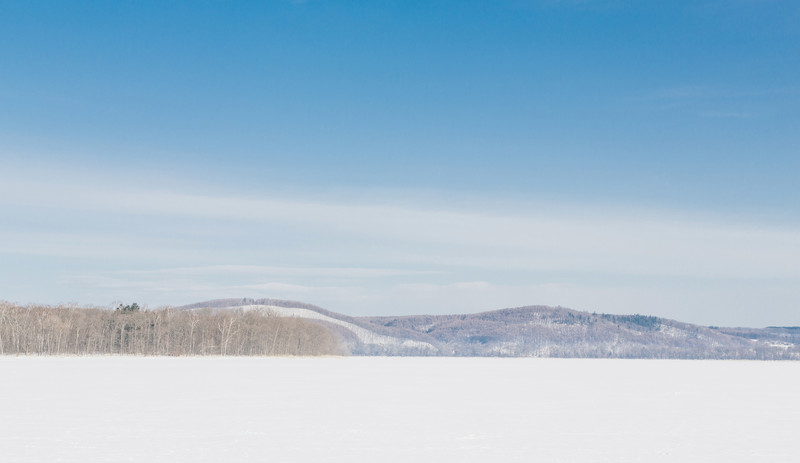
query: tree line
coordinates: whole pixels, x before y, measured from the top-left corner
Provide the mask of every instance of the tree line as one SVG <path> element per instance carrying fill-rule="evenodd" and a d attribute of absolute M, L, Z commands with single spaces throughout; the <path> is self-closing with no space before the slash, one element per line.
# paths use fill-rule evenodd
<path fill-rule="evenodd" d="M 121 306 L 114 310 L 60 306 L 17 305 L 0 301 L 0 354 L 53 355 L 100 355 L 104 354 L 177 356 L 184 355 L 222 355 L 245 356 L 302 355 L 341 355 L 339 339 L 332 331 L 315 322 L 299 318 L 279 317 L 268 312 L 223 310 L 179 310 L 167 308 L 154 310 L 140 310 L 138 305 Z"/>

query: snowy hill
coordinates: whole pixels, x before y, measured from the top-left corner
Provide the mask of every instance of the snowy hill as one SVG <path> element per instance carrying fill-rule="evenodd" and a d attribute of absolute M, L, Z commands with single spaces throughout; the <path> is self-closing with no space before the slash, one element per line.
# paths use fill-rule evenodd
<path fill-rule="evenodd" d="M 225 299 L 208 301 L 179 307 L 180 310 L 220 310 L 259 311 L 281 317 L 297 317 L 311 320 L 321 323 L 340 335 L 342 344 L 348 352 L 365 355 L 371 354 L 380 355 L 437 355 L 440 351 L 433 344 L 417 340 L 407 336 L 397 336 L 379 333 L 387 330 L 374 330 L 359 319 L 328 311 L 319 307 L 299 302 L 269 299 Z"/>
<path fill-rule="evenodd" d="M 726 328 L 708 327 L 643 315 L 613 315 L 582 312 L 559 307 L 531 306 L 471 314 L 445 315 L 422 315 L 387 317 L 351 317 L 299 302 L 268 299 L 225 299 L 198 303 L 179 308 L 186 310 L 256 310 L 284 317 L 299 317 L 316 321 L 331 328 L 338 334 L 346 351 L 356 355 L 409 355 L 627 358 L 746 359 L 800 359 L 800 330 L 795 328 Z"/>

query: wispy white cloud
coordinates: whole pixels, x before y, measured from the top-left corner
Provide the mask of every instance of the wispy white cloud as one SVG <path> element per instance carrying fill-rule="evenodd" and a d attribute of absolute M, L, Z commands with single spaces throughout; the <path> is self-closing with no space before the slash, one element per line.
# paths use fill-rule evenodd
<path fill-rule="evenodd" d="M 158 277 L 169 276 L 211 276 L 215 277 L 240 276 L 258 277 L 263 276 L 301 277 L 318 277 L 352 279 L 375 278 L 409 275 L 426 275 L 442 273 L 440 271 L 396 269 L 388 268 L 342 267 L 291 267 L 244 265 L 213 265 L 207 266 L 164 268 L 149 270 L 120 270 L 112 273 L 119 275 Z"/>
<path fill-rule="evenodd" d="M 752 87 L 738 87 L 727 85 L 683 85 L 658 89 L 646 97 L 647 99 L 660 100 L 724 100 L 786 95 L 791 96 L 797 96 L 800 92 L 800 87 L 794 86 L 784 86 L 760 88 Z"/>
<path fill-rule="evenodd" d="M 11 179 L 0 184 L 0 203 L 10 224 L 0 231 L 0 253 L 17 260 L 29 257 L 48 264 L 37 273 L 52 272 L 69 300 L 83 299 L 93 303 L 124 298 L 159 304 L 178 304 L 219 297 L 271 297 L 305 300 L 352 314 L 471 311 L 539 303 L 618 312 L 649 312 L 642 304 L 650 299 L 651 312 L 677 317 L 685 308 L 695 308 L 727 293 L 739 295 L 739 301 L 772 300 L 766 291 L 794 298 L 787 288 L 800 280 L 800 231 L 790 227 L 769 227 L 650 211 L 633 211 L 610 207 L 591 210 L 572 206 L 492 211 L 488 202 L 472 208 L 424 204 L 213 195 L 136 188 L 76 185 L 68 181 L 24 184 Z M 72 270 L 59 268 L 64 260 L 89 263 Z M 81 217 L 74 230 L 59 222 L 72 216 Z M 712 291 L 689 280 L 719 285 Z M 13 291 L 13 280 L 7 280 L 5 291 Z M 38 226 L 15 226 L 27 222 Z M 104 226 L 109 222 L 125 226 Z"/>
<path fill-rule="evenodd" d="M 469 282 L 459 282 L 444 284 L 420 283 L 408 283 L 395 285 L 393 289 L 397 291 L 419 292 L 426 293 L 430 293 L 453 290 L 462 291 L 485 291 L 491 289 L 493 285 L 485 281 L 471 281 Z"/>
<path fill-rule="evenodd" d="M 744 119 L 751 118 L 756 116 L 755 114 L 750 112 L 736 111 L 704 111 L 699 113 L 700 117 L 711 118 L 733 118 Z"/>
<path fill-rule="evenodd" d="M 486 291 L 491 289 L 492 285 L 485 281 L 472 281 L 468 282 L 458 282 L 453 284 L 454 287 L 462 290 L 481 291 Z"/>
<path fill-rule="evenodd" d="M 249 290 L 266 291 L 273 294 L 278 293 L 307 294 L 317 292 L 321 289 L 328 289 L 326 288 L 320 288 L 312 286 L 273 282 L 268 282 L 256 284 L 235 286 L 231 288 Z"/>
<path fill-rule="evenodd" d="M 684 110 L 698 117 L 710 119 L 745 119 L 760 118 L 775 112 L 774 108 L 777 103 L 788 98 L 796 98 L 800 93 L 800 88 L 783 86 L 785 87 L 748 88 L 725 85 L 687 85 L 660 89 L 648 94 L 642 99 L 656 104 L 658 110 Z"/>
<path fill-rule="evenodd" d="M 267 230 L 288 241 L 293 234 L 301 233 L 313 237 L 298 243 L 290 251 L 301 252 L 315 246 L 342 263 L 353 262 L 342 243 L 373 243 L 370 268 L 334 267 L 322 270 L 281 267 L 235 266 L 188 270 L 182 272 L 216 271 L 306 275 L 323 271 L 338 277 L 396 274 L 403 271 L 391 269 L 398 264 L 420 271 L 419 264 L 466 265 L 480 267 L 580 271 L 729 278 L 800 278 L 800 233 L 794 229 L 770 228 L 665 216 L 656 211 L 638 217 L 612 210 L 586 211 L 565 208 L 557 213 L 493 214 L 482 211 L 471 212 L 390 205 L 301 201 L 286 199 L 191 195 L 167 191 L 144 191 L 63 186 L 38 188 L 35 194 L 18 200 L 26 207 L 95 212 L 99 221 L 111 214 L 142 216 L 144 225 L 148 216 L 157 216 L 160 222 L 195 216 L 214 223 L 235 221 L 252 230 Z M 64 253 L 118 252 L 186 255 L 196 251 L 191 245 L 184 249 L 163 237 L 138 237 L 135 229 L 130 236 L 109 232 L 92 237 L 81 234 L 3 232 L 1 252 Z M 217 236 L 202 252 L 222 261 L 227 254 L 240 262 L 243 255 L 271 245 L 252 237 L 237 243 L 242 237 Z"/>

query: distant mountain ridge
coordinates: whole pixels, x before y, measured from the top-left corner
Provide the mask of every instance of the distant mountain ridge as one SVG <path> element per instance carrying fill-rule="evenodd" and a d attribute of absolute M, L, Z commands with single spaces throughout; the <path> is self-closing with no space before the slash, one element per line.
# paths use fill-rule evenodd
<path fill-rule="evenodd" d="M 560 307 L 530 306 L 470 314 L 351 317 L 305 303 L 285 300 L 244 298 L 212 300 L 179 307 L 183 310 L 255 310 L 271 312 L 278 316 L 308 318 L 329 328 L 337 334 L 344 350 L 354 355 L 385 355 L 547 357 L 704 359 L 770 359 L 800 360 L 800 327 L 736 328 L 707 327 L 646 315 L 620 315 L 589 313 Z"/>

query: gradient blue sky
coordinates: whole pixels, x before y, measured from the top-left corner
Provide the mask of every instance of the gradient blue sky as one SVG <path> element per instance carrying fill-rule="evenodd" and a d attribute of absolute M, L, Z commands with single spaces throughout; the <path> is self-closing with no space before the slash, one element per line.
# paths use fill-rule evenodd
<path fill-rule="evenodd" d="M 651 314 L 716 325 L 800 325 L 800 2 L 769 0 L 623 1 L 610 0 L 390 1 L 286 1 L 262 2 L 2 2 L 0 10 L 0 299 L 20 302 L 105 304 L 134 300 L 154 306 L 222 297 L 271 297 L 301 300 L 349 314 L 452 313 L 534 304 L 562 305 L 589 311 Z"/>

